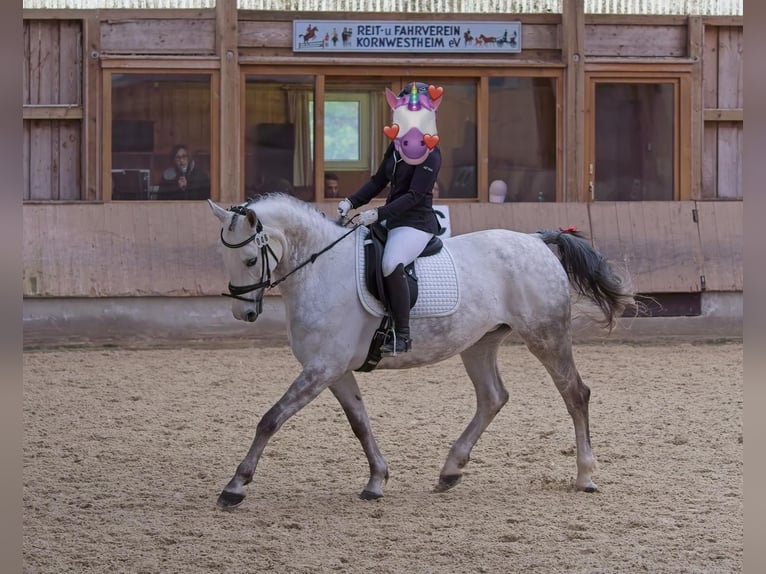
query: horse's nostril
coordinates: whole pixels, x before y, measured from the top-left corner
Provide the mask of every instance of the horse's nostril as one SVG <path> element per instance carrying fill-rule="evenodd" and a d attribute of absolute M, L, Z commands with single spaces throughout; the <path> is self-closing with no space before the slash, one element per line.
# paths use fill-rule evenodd
<path fill-rule="evenodd" d="M 256 320 L 257 316 L 257 314 L 253 311 L 249 311 L 246 315 L 246 320 L 249 322 L 253 322 Z"/>

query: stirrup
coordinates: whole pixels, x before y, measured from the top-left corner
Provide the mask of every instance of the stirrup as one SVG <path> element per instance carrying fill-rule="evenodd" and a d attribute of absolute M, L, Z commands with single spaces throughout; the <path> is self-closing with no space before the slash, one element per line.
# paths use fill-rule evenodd
<path fill-rule="evenodd" d="M 407 353 L 411 348 L 411 341 L 409 337 L 403 336 L 397 336 L 394 331 L 387 339 L 381 347 L 380 351 L 383 356 L 395 356 L 400 353 Z"/>

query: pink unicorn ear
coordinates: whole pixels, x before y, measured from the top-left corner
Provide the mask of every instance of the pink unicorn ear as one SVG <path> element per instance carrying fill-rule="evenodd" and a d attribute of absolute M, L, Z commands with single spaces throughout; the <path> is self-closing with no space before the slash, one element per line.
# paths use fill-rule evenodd
<path fill-rule="evenodd" d="M 391 109 L 393 110 L 397 107 L 398 103 L 398 99 L 397 95 L 388 88 L 386 88 L 385 93 L 387 101 Z"/>

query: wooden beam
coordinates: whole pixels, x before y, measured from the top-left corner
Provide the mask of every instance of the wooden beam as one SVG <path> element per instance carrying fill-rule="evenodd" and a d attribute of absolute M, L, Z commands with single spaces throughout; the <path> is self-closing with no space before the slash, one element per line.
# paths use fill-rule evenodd
<path fill-rule="evenodd" d="M 563 192 L 563 201 L 580 201 L 584 199 L 585 174 L 584 163 L 586 156 L 584 148 L 585 81 L 584 64 L 584 45 L 585 31 L 584 0 L 572 0 L 565 3 L 562 15 L 562 59 L 567 67 L 566 76 L 565 102 L 564 139 L 565 143 L 564 164 L 566 186 Z"/>
<path fill-rule="evenodd" d="M 704 109 L 704 121 L 721 122 L 743 122 L 743 109 Z"/>
<path fill-rule="evenodd" d="M 30 120 L 52 120 L 81 119 L 83 116 L 83 110 L 82 106 L 66 105 L 23 105 L 23 119 Z"/>
<path fill-rule="evenodd" d="M 241 78 L 239 68 L 237 42 L 238 35 L 237 0 L 217 0 L 216 5 L 216 52 L 220 60 L 219 140 L 218 156 L 219 160 L 218 194 L 213 188 L 213 197 L 224 203 L 239 203 L 242 199 L 240 153 L 240 107 L 241 91 L 240 86 Z M 215 157 L 215 150 L 211 150 L 211 155 Z"/>
<path fill-rule="evenodd" d="M 144 69 L 149 70 L 153 69 L 194 70 L 202 69 L 207 70 L 220 68 L 220 58 L 216 56 L 174 56 L 156 55 L 134 56 L 127 55 L 113 56 L 105 55 L 100 57 L 101 64 L 104 69 L 124 69 L 137 70 Z"/>
<path fill-rule="evenodd" d="M 100 20 L 97 12 L 88 14 L 82 21 L 83 29 L 83 104 L 84 111 L 82 127 L 82 174 L 81 199 L 93 201 L 103 197 L 103 191 L 99 193 L 101 177 L 101 145 L 99 141 L 99 137 L 101 122 L 101 102 L 100 37 Z"/>
<path fill-rule="evenodd" d="M 489 78 L 486 76 L 482 76 L 479 81 L 476 116 L 478 129 L 477 144 L 477 155 L 480 160 L 480 164 L 478 167 L 478 192 L 477 197 L 480 202 L 487 202 L 489 198 L 489 177 L 488 173 L 489 153 L 489 131 L 488 126 L 490 120 L 488 116 L 489 112 Z"/>
<path fill-rule="evenodd" d="M 702 186 L 703 122 L 703 73 L 702 66 L 704 46 L 704 26 L 700 16 L 690 16 L 688 23 L 688 47 L 687 51 L 688 55 L 693 62 L 691 73 L 691 144 L 690 183 L 691 189 L 690 194 L 692 199 L 702 199 Z"/>
<path fill-rule="evenodd" d="M 744 27 L 744 16 L 731 16 L 711 15 L 706 16 L 702 16 L 703 24 L 707 26 L 740 27 Z"/>

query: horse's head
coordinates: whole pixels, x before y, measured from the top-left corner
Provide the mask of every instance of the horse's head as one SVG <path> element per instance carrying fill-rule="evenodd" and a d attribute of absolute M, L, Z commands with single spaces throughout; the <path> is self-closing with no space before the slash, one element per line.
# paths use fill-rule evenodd
<path fill-rule="evenodd" d="M 424 162 L 427 157 L 439 142 L 436 123 L 436 112 L 442 100 L 443 88 L 418 82 L 413 82 L 404 88 L 397 97 L 390 89 L 386 88 L 386 95 L 387 101 L 392 111 L 392 125 L 383 127 L 385 135 L 394 142 L 394 146 L 405 162 L 411 165 L 418 165 Z"/>
<path fill-rule="evenodd" d="M 233 298 L 232 313 L 236 319 L 251 322 L 256 320 L 262 309 L 262 299 L 266 288 L 271 287 L 271 272 L 281 258 L 283 250 L 281 243 L 266 230 L 248 201 L 242 205 L 234 206 L 227 210 L 208 200 L 214 214 L 222 223 L 220 238 L 223 248 L 223 261 L 229 277 L 228 292 L 223 295 Z"/>

